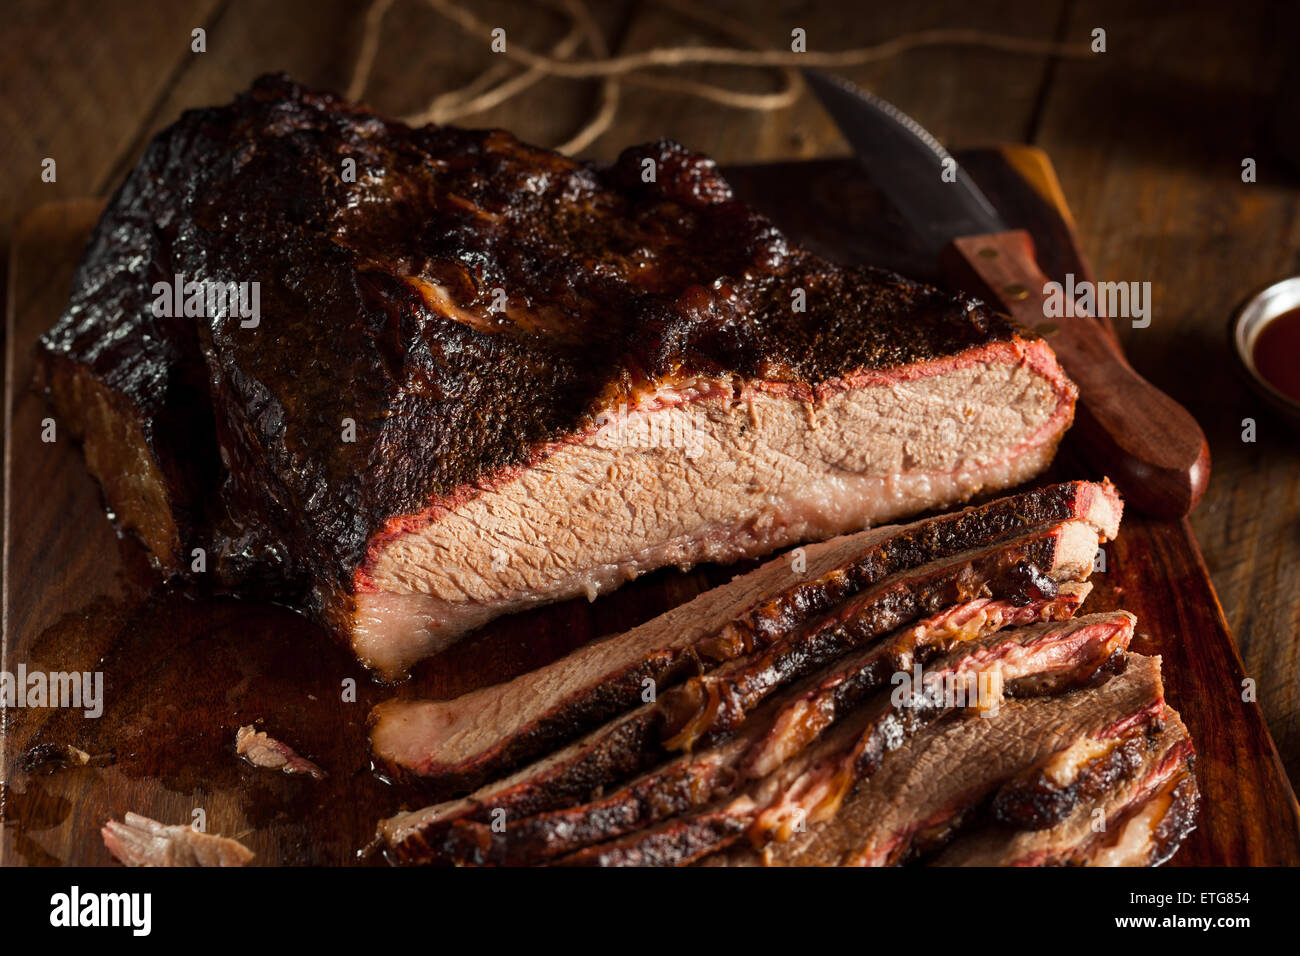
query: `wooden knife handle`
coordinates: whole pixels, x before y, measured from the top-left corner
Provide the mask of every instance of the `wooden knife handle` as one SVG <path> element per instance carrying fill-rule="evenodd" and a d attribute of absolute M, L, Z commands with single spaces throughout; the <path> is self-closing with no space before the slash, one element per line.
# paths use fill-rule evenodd
<path fill-rule="evenodd" d="M 1074 302 L 1074 316 L 1050 317 L 1044 316 L 1045 286 L 1049 281 L 1037 264 L 1032 238 L 1023 230 L 966 237 L 951 242 L 941 257 L 941 265 L 952 280 L 965 289 L 995 301 L 1020 324 L 1043 335 L 1080 391 L 1073 436 L 1081 440 L 1088 460 L 1116 483 L 1128 502 L 1149 515 L 1172 518 L 1185 516 L 1200 500 L 1208 482 L 1210 467 L 1209 449 L 1200 426 L 1182 406 L 1141 377 L 1128 363 L 1119 348 Z"/>

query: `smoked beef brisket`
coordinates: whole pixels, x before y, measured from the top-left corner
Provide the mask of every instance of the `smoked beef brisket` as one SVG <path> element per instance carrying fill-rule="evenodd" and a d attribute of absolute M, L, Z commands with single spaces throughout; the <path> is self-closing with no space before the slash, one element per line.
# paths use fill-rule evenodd
<path fill-rule="evenodd" d="M 671 749 L 685 749 L 703 736 L 727 732 L 775 688 L 915 618 L 988 595 L 1020 603 L 1055 596 L 1060 582 L 1084 580 L 1091 571 L 1098 544 L 1116 534 L 1123 506 L 1110 485 L 1073 481 L 900 527 L 889 526 L 808 547 L 804 567 L 782 556 L 630 631 L 587 645 L 544 667 L 448 701 L 396 699 L 376 707 L 371 741 L 376 755 L 401 773 L 432 778 L 445 789 L 465 789 L 478 785 L 640 703 L 652 689 L 657 703 L 642 709 Z"/>
<path fill-rule="evenodd" d="M 1127 736 L 1136 729 L 1158 733 L 1166 713 L 1159 659 L 1131 653 L 1125 672 L 1099 687 L 1058 696 L 1005 702 L 995 717 L 954 716 L 910 738 L 831 817 L 759 850 L 747 845 L 705 860 L 708 865 L 873 866 L 896 864 L 943 846 L 1005 781 L 1046 762 L 1085 738 L 1101 739 L 1117 735 Z"/>
<path fill-rule="evenodd" d="M 1020 829 L 1008 824 L 991 823 L 957 840 L 931 862 L 942 866 L 1155 865 L 1165 861 L 1190 829 L 1199 800 L 1194 781 L 1188 782 L 1195 755 L 1186 729 L 1176 711 L 1166 707 L 1162 729 L 1139 728 L 1104 756 L 1096 757 L 1080 766 L 1068 811 L 1052 826 L 1040 829 Z"/>
<path fill-rule="evenodd" d="M 660 617 L 510 681 L 446 701 L 394 700 L 376 708 L 372 742 L 375 755 L 400 773 L 436 789 L 453 790 L 511 767 L 526 753 L 539 759 L 460 798 L 401 813 L 379 823 L 377 844 L 392 862 L 450 865 L 879 865 L 915 862 L 1138 864 L 1164 862 L 1193 826 L 1199 797 L 1190 771 L 1191 741 L 1164 699 L 1159 659 L 1127 652 L 1137 620 L 1123 609 L 1078 616 L 1099 542 L 1117 534 L 1122 505 L 1108 484 L 1071 481 L 954 513 L 834 539 L 808 549 L 804 567 L 780 557 Z"/>
<path fill-rule="evenodd" d="M 41 342 L 45 379 L 61 422 L 78 437 L 120 527 L 139 535 L 164 573 L 295 602 L 343 636 L 364 662 L 391 677 L 493 617 L 534 604 L 609 590 L 649 569 L 755 556 L 797 541 L 827 538 L 1021 482 L 1045 468 L 1072 416 L 1075 392 L 1046 344 L 982 305 L 869 268 L 840 269 L 803 251 L 734 196 L 712 161 L 668 141 L 630 149 L 605 170 L 521 143 L 505 132 L 405 126 L 279 77 L 263 78 L 230 106 L 188 112 L 155 139 L 108 207 L 89 244 L 66 313 Z M 229 283 L 258 283 L 257 319 L 204 296 Z M 205 551 L 203 575 L 195 575 L 195 548 Z"/>
<path fill-rule="evenodd" d="M 695 828 L 704 819 L 706 833 L 718 815 L 739 822 L 736 792 L 754 837 L 786 827 L 793 817 L 813 822 L 833 812 L 846 791 L 875 770 L 886 755 L 910 736 L 956 707 L 978 706 L 996 710 L 1004 694 L 1018 695 L 1026 678 L 1053 678 L 1053 692 L 1093 680 L 1114 658 L 1123 656 L 1132 632 L 1132 617 L 1119 612 L 1003 630 L 980 636 L 981 628 L 912 655 L 909 638 L 923 639 L 910 627 L 886 643 L 873 671 L 876 679 L 858 692 L 864 705 L 813 748 L 789 747 L 786 759 L 767 774 L 753 766 L 749 755 L 789 727 L 781 718 L 813 685 L 806 681 L 767 702 L 738 733 L 719 744 L 678 757 L 587 803 L 516 820 L 504 813 L 501 826 L 474 820 L 462 821 L 442 831 L 440 863 L 536 863 L 648 827 L 664 819 L 718 802 L 718 812 L 689 817 L 674 826 Z M 926 662 L 923 684 L 902 693 L 889 675 L 920 668 Z M 435 828 L 422 832 L 427 859 L 437 859 L 428 840 Z M 826 673 L 815 682 L 819 686 L 835 675 Z M 408 842 L 400 851 L 410 855 L 415 844 Z M 632 837 L 621 842 L 624 849 L 639 841 Z M 946 657 L 940 653 L 945 643 L 953 649 Z"/>
<path fill-rule="evenodd" d="M 698 761 L 688 756 L 675 759 L 662 745 L 663 727 L 660 711 L 652 704 L 644 705 L 541 760 L 459 799 L 396 815 L 380 824 L 380 834 L 392 857 L 403 862 L 426 862 L 457 857 L 463 837 L 453 831 L 492 821 L 495 814 L 504 813 L 507 820 L 534 819 L 590 801 L 633 774 L 666 759 L 659 776 L 677 773 L 679 780 L 699 782 L 701 775 L 740 774 L 751 779 L 764 776 L 807 745 L 839 716 L 835 708 L 848 706 L 878 687 L 891 667 L 907 670 L 906 662 L 920 660 L 953 642 L 993 632 L 1008 624 L 1069 618 L 1089 591 L 1086 584 L 1063 585 L 1057 598 L 1034 601 L 1020 607 L 982 599 L 944 612 L 900 630 L 862 655 L 852 655 L 769 702 L 767 711 L 730 741 L 711 749 Z M 820 694 L 828 703 L 811 714 L 806 702 Z M 955 627 L 949 626 L 956 610 L 963 621 Z"/>

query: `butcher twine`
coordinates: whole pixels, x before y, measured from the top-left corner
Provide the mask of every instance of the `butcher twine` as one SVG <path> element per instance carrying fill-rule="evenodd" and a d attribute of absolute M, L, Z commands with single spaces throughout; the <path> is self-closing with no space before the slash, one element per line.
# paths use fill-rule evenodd
<path fill-rule="evenodd" d="M 553 148 L 570 156 L 584 149 L 610 127 L 617 112 L 621 83 L 692 95 L 727 106 L 758 111 L 772 111 L 790 106 L 803 92 L 797 66 L 841 68 L 877 62 L 917 48 L 941 46 L 963 46 L 1037 56 L 1084 57 L 1091 54 L 1087 46 L 996 34 L 973 29 L 941 28 L 913 32 L 870 46 L 834 51 L 797 52 L 770 48 L 768 41 L 733 18 L 707 10 L 683 0 L 656 0 L 661 6 L 751 45 L 754 49 L 707 46 L 662 47 L 610 57 L 605 39 L 584 0 L 545 0 L 548 5 L 570 18 L 570 29 L 546 56 L 508 40 L 498 62 L 466 85 L 434 97 L 424 111 L 401 118 L 410 125 L 446 124 L 460 117 L 490 109 L 514 97 L 548 76 L 601 79 L 600 99 L 593 115 L 571 139 Z M 772 93 L 747 93 L 693 80 L 643 72 L 656 67 L 672 67 L 692 64 L 716 64 L 777 69 L 782 75 L 782 89 Z M 347 94 L 350 100 L 362 98 L 378 53 L 382 23 L 395 0 L 372 0 L 364 19 L 362 41 Z M 494 28 L 451 0 L 425 0 L 429 7 L 471 35 L 487 38 Z M 592 59 L 569 59 L 585 40 Z M 510 62 L 526 68 L 510 77 Z"/>

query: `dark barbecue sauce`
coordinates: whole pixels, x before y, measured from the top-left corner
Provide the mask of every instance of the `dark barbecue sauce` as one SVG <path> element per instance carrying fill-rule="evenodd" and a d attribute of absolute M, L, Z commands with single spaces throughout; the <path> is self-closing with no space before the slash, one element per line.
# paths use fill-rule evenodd
<path fill-rule="evenodd" d="M 1253 361 L 1260 375 L 1275 388 L 1293 400 L 1300 401 L 1300 309 L 1293 309 L 1274 318 L 1265 325 L 1257 337 L 1253 349 Z"/>

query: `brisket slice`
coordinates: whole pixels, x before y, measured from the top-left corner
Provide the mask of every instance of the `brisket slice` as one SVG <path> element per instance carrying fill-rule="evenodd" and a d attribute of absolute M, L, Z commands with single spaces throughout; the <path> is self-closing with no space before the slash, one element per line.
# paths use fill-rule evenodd
<path fill-rule="evenodd" d="M 645 827 L 667 817 L 693 810 L 732 792 L 757 775 L 745 773 L 749 753 L 780 732 L 783 709 L 829 678 L 825 673 L 779 694 L 762 706 L 734 737 L 700 752 L 676 757 L 618 788 L 606 791 L 590 801 L 531 816 L 478 815 L 478 819 L 463 818 L 444 828 L 436 839 L 433 826 L 424 827 L 420 862 L 518 865 L 538 862 Z M 936 627 L 932 643 L 917 645 L 927 639 L 925 625 L 904 629 L 883 642 L 872 669 L 875 688 L 888 684 L 890 672 L 911 671 L 913 664 L 936 658 L 947 648 L 957 648 L 941 670 L 974 674 L 1002 670 L 1013 680 L 1025 674 L 1054 670 L 1070 651 L 1047 652 L 1046 645 L 1057 642 L 1077 647 L 1082 642 L 1071 633 L 1080 629 L 1065 625 L 1038 634 L 1042 646 L 1031 654 L 1024 645 L 1032 640 L 1031 631 L 994 633 L 1001 621 L 984 617 L 979 629 L 957 637 Z M 1031 604 L 1035 617 L 1049 617 L 1061 611 L 1060 599 Z M 914 714 L 905 721 L 907 730 L 920 725 L 922 718 Z M 409 862 L 416 858 L 408 845 L 399 852 Z M 877 718 L 883 733 L 886 727 L 886 719 Z"/>
<path fill-rule="evenodd" d="M 911 581 L 886 582 L 850 600 L 823 617 L 774 641 L 765 651 L 733 659 L 670 690 L 662 698 L 669 749 L 688 750 L 733 731 L 764 698 L 775 689 L 859 647 L 887 629 L 900 615 L 905 620 L 971 599 L 982 593 L 1024 601 L 1015 591 L 1015 575 L 1020 572 L 1030 597 L 1052 596 L 1057 581 L 1085 579 L 1091 571 L 1099 540 L 1095 530 L 1085 521 L 1072 521 L 1056 526 L 1036 541 L 1026 535 L 1020 548 L 989 549 L 976 558 L 967 553 L 917 570 L 928 588 L 921 590 Z"/>
<path fill-rule="evenodd" d="M 996 821 L 959 837 L 930 862 L 943 866 L 1041 866 L 1091 862 L 1101 865 L 1147 865 L 1153 861 L 1153 835 L 1166 816 L 1175 789 L 1190 774 L 1194 751 L 1186 729 L 1175 710 L 1166 707 L 1162 729 L 1147 728 L 1131 737 L 1109 754 L 1088 760 L 1079 770 L 1083 791 L 1069 812 L 1050 828 L 1023 831 Z M 1186 831 L 1156 841 L 1171 852 L 1168 842 L 1181 840 Z M 1114 755 L 1124 754 L 1123 766 L 1117 769 Z"/>
<path fill-rule="evenodd" d="M 928 666 L 917 687 L 905 671 L 893 691 L 882 691 L 826 733 L 820 740 L 732 798 L 731 791 L 715 792 L 713 805 L 617 840 L 618 831 L 590 828 L 589 839 L 606 841 L 565 858 L 565 864 L 628 865 L 645 858 L 647 845 L 657 860 L 669 860 L 668 846 L 689 846 L 691 852 L 674 862 L 682 865 L 731 842 L 740 823 L 753 845 L 784 839 L 836 814 L 846 795 L 877 771 L 905 741 L 955 710 L 974 708 L 996 717 L 1004 690 L 1014 694 L 1019 682 L 1052 673 L 1064 687 L 1092 683 L 1125 654 L 1132 632 L 1132 616 L 1119 612 L 999 632 L 961 646 Z M 577 828 L 571 822 L 582 808 L 559 815 L 559 834 L 570 842 Z M 639 804 L 659 811 L 659 805 L 638 793 Z M 704 834 L 713 833 L 726 839 L 710 847 Z M 668 813 L 659 813 L 637 822 L 651 824 Z M 730 742 L 714 750 L 725 752 Z M 551 850 L 560 842 L 552 836 Z"/>
<path fill-rule="evenodd" d="M 995 720 L 1003 703 L 1003 693 L 1015 697 L 1057 694 L 1103 681 L 1124 666 L 1135 620 L 1129 612 L 1117 611 L 1084 616 L 1064 623 L 1044 623 L 997 634 L 970 648 L 960 647 L 926 667 L 918 685 L 912 675 L 903 675 L 887 698 L 866 705 L 871 717 L 868 733 L 860 733 L 849 749 L 824 756 L 798 783 L 766 803 L 750 832 L 752 842 L 787 838 L 796 828 L 834 817 L 850 793 L 910 737 L 948 713 L 964 708 L 978 712 L 982 719 Z"/>
<path fill-rule="evenodd" d="M 661 715 L 655 705 L 645 705 L 503 780 L 486 785 L 467 797 L 396 815 L 380 823 L 379 836 L 394 862 L 431 862 L 456 855 L 457 851 L 447 848 L 447 830 L 458 821 L 491 822 L 496 813 L 511 819 L 529 817 L 594 799 L 604 788 L 649 766 L 666 756 L 657 744 L 661 736 Z M 880 648 L 878 658 L 927 644 L 933 634 L 946 641 L 954 637 L 948 626 L 954 616 L 951 609 L 896 634 Z M 1035 615 L 1035 619 L 1066 619 L 1088 593 L 1090 585 L 1066 583 L 1057 598 L 1036 601 L 1014 610 L 1014 615 Z M 991 630 L 1003 622 L 1004 616 L 985 612 L 971 618 L 971 623 Z M 770 747 L 772 735 L 787 732 L 777 718 L 770 729 L 757 737 L 756 747 Z M 789 700 L 796 704 L 806 692 L 793 688 Z M 987 609 L 991 603 L 987 598 L 968 603 Z M 1011 609 L 1010 602 L 1000 601 L 995 604 Z M 777 703 L 778 718 L 785 709 Z M 866 684 L 866 676 L 859 676 L 858 683 Z M 960 636 L 974 637 L 967 629 Z"/>
<path fill-rule="evenodd" d="M 768 732 L 747 751 L 743 771 L 750 779 L 766 775 L 810 742 L 882 684 L 888 675 L 909 672 L 915 663 L 928 664 L 936 655 L 1006 627 L 1019 627 L 1042 621 L 1062 621 L 1071 618 L 1091 590 L 1090 583 L 1062 584 L 1058 598 L 1017 606 L 1006 600 L 982 598 L 953 606 L 864 650 L 854 652 L 805 682 L 806 686 L 784 697 Z"/>
<path fill-rule="evenodd" d="M 1080 580 L 1090 573 L 1098 543 L 1098 533 L 1083 519 L 1039 527 L 1013 538 L 890 575 L 837 609 L 802 626 L 772 646 L 782 650 L 776 664 L 770 664 L 764 651 L 733 658 L 728 665 L 762 667 L 761 684 L 755 679 L 744 702 L 750 708 L 779 685 L 848 650 L 927 613 L 933 613 L 952 604 L 991 594 L 1023 603 L 1036 598 L 1053 597 L 1061 580 Z M 461 699 L 463 708 L 431 701 L 393 700 L 375 707 L 371 739 L 373 753 L 399 773 L 428 777 L 439 787 L 468 789 L 515 763 L 505 758 L 541 750 L 539 736 L 553 742 L 560 729 L 553 723 L 530 738 L 469 730 L 469 721 L 517 728 L 520 722 L 511 716 L 533 696 L 552 700 L 562 695 L 569 671 L 550 667 L 542 681 L 509 681 L 516 693 L 471 694 Z M 655 709 L 671 714 L 681 710 L 675 690 L 657 699 Z M 636 702 L 643 688 L 633 684 L 623 691 L 623 707 Z M 496 753 L 468 750 L 486 738 L 496 743 Z M 457 720 L 459 733 L 447 734 L 448 720 Z M 589 686 L 580 666 L 575 668 L 582 687 Z M 843 608 L 851 605 L 853 616 L 847 618 Z"/>
<path fill-rule="evenodd" d="M 387 857 L 394 863 L 422 863 L 439 861 L 450 855 L 445 847 L 446 833 L 456 822 L 468 820 L 491 823 L 494 818 L 516 819 L 595 799 L 607 786 L 653 766 L 664 756 L 658 746 L 660 715 L 654 705 L 645 705 L 533 764 L 501 780 L 486 785 L 465 797 L 401 813 L 380 822 L 377 835 Z"/>
<path fill-rule="evenodd" d="M 1042 765 L 1030 768 L 1007 781 L 1000 787 L 991 804 L 991 814 L 994 820 L 1018 830 L 1042 830 L 1059 824 L 1082 802 L 1099 798 L 1117 782 L 1128 778 L 1149 754 L 1149 727 L 1139 719 L 1102 728 L 1096 734 L 1083 736 Z"/>
<path fill-rule="evenodd" d="M 711 160 L 666 141 L 629 149 L 606 170 L 527 145 L 502 131 L 406 126 L 282 77 L 264 77 L 229 106 L 189 111 L 156 137 L 104 212 L 77 273 L 68 310 L 40 342 L 45 380 L 59 417 L 82 441 L 120 528 L 138 533 L 166 574 L 187 574 L 193 547 L 209 554 L 203 584 L 236 592 L 273 594 L 324 621 L 368 664 L 390 678 L 493 617 L 543 602 L 605 592 L 650 569 L 756 556 L 801 540 L 819 540 L 1020 483 L 1043 469 L 1072 418 L 1075 393 L 1047 344 L 981 304 L 871 268 L 840 268 L 797 247 L 766 219 L 737 200 Z M 258 283 L 258 324 L 205 295 L 228 283 Z M 175 280 L 210 284 L 183 294 L 183 316 L 165 317 Z"/>
<path fill-rule="evenodd" d="M 894 865 L 944 845 L 959 827 L 1007 780 L 1050 759 L 1085 736 L 1095 736 L 1107 727 L 1158 726 L 1165 709 L 1158 659 L 1130 653 L 1125 671 L 1098 687 L 1053 697 L 1006 701 L 994 718 L 953 716 L 911 737 L 845 800 L 833 817 L 758 850 L 751 847 L 733 848 L 703 860 L 704 865 Z"/>

